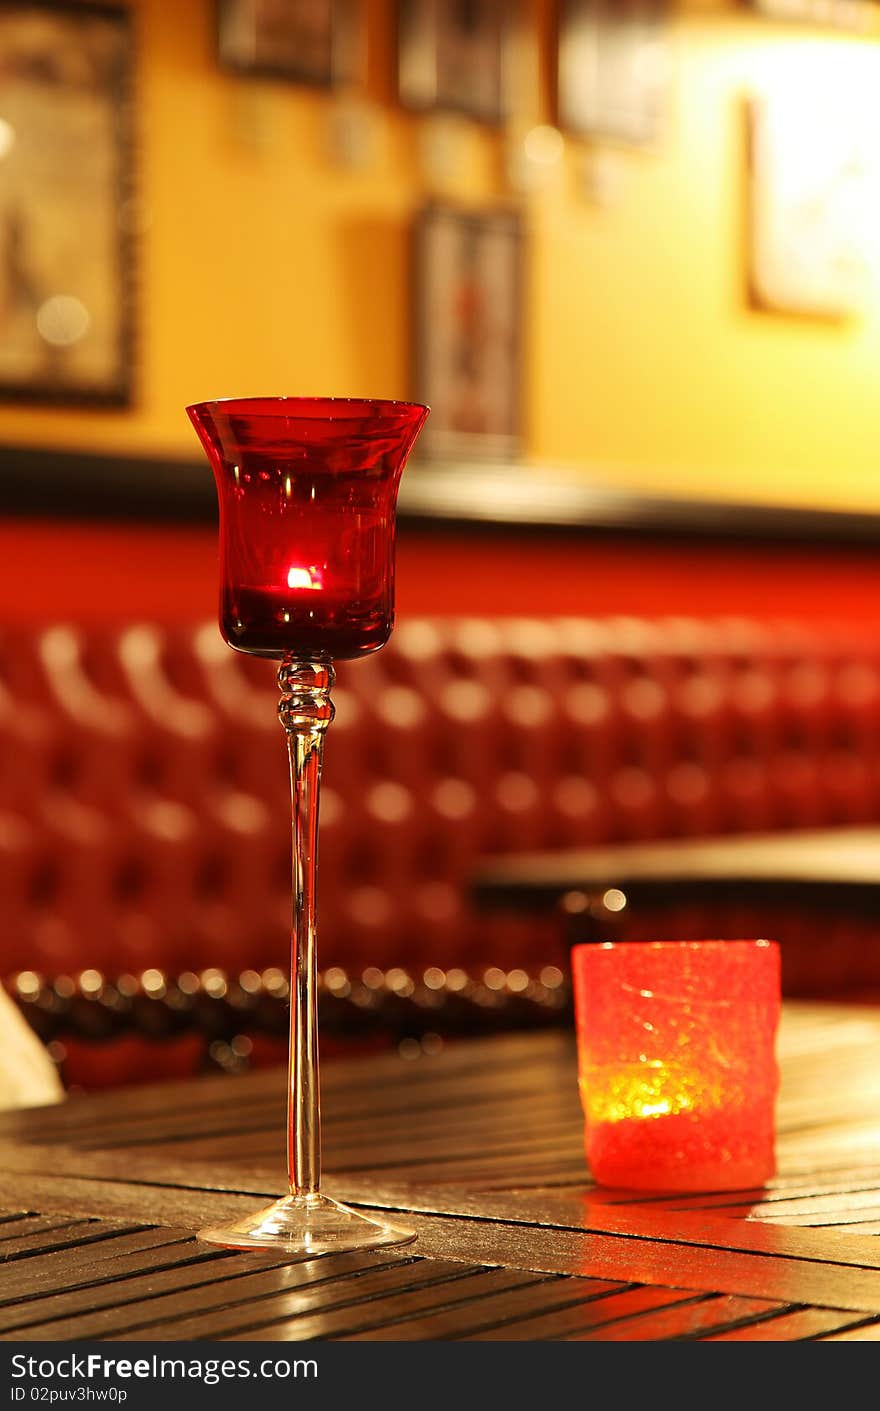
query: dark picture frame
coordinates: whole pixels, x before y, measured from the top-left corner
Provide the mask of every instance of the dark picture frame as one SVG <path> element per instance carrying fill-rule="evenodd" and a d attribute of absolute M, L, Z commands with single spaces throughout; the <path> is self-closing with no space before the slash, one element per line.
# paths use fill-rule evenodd
<path fill-rule="evenodd" d="M 412 111 L 457 113 L 490 124 L 499 124 L 505 115 L 505 44 L 511 8 L 509 0 L 424 0 L 398 0 L 397 87 L 399 103 Z"/>
<path fill-rule="evenodd" d="M 0 138 L 3 178 L 0 195 L 0 398 L 62 404 L 128 405 L 132 397 L 132 226 L 133 199 L 131 115 L 132 34 L 129 10 L 121 6 L 78 3 L 73 0 L 0 0 Z"/>
<path fill-rule="evenodd" d="M 419 441 L 423 456 L 463 459 L 512 459 L 521 450 L 521 361 L 523 221 L 520 212 L 508 208 L 478 212 L 435 203 L 420 212 L 415 231 L 414 291 L 415 335 L 415 395 L 433 409 Z"/>
<path fill-rule="evenodd" d="M 557 117 L 560 127 L 574 135 L 639 147 L 650 147 L 656 144 L 661 128 L 666 89 L 665 22 L 668 10 L 667 0 L 560 0 L 557 58 Z"/>
<path fill-rule="evenodd" d="M 317 86 L 329 87 L 352 76 L 360 60 L 363 42 L 362 0 L 217 0 L 217 50 L 220 68 L 239 75 L 270 78 Z"/>

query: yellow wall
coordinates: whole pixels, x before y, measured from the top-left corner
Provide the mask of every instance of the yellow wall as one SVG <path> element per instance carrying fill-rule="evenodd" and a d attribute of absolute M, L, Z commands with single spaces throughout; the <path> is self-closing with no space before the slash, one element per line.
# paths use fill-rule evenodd
<path fill-rule="evenodd" d="M 778 25 L 749 14 L 701 14 L 694 8 L 673 24 L 672 100 L 657 152 L 609 152 L 606 205 L 588 197 L 580 179 L 587 147 L 569 141 L 562 166 L 529 202 L 524 405 L 528 459 L 569 465 L 597 480 L 661 491 L 880 507 L 880 297 L 875 290 L 863 317 L 838 325 L 752 311 L 744 299 L 744 159 L 742 99 L 748 91 L 823 75 L 818 101 L 832 106 L 854 68 L 872 65 L 880 81 L 880 45 Z M 408 249 L 410 221 L 429 191 L 420 146 L 429 124 L 395 109 L 391 81 L 391 4 L 369 0 L 372 93 L 379 99 L 375 158 L 365 170 L 346 169 L 327 158 L 329 96 L 305 88 L 220 75 L 215 65 L 213 0 L 137 0 L 137 175 L 143 219 L 137 242 L 137 352 L 135 405 L 125 412 L 4 407 L 0 413 L 3 442 L 199 455 L 182 407 L 205 397 L 270 393 L 409 396 Z M 456 169 L 444 193 L 458 199 L 492 201 L 505 195 L 501 137 L 461 123 L 450 130 Z M 546 81 L 550 28 L 542 0 L 527 0 L 541 31 Z M 546 120 L 546 94 L 537 105 L 523 103 L 520 122 Z"/>

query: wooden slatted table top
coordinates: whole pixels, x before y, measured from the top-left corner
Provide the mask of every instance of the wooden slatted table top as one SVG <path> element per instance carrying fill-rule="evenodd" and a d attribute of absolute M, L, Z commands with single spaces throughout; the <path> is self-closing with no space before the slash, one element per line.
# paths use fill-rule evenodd
<path fill-rule="evenodd" d="M 573 1039 L 567 1032 L 462 1040 L 411 1062 L 390 1054 L 327 1063 L 324 1078 L 326 1191 L 368 1208 L 400 1212 L 419 1235 L 411 1246 L 291 1262 L 264 1253 L 224 1251 L 197 1241 L 198 1228 L 256 1208 L 283 1191 L 284 1074 L 276 1070 L 118 1091 L 0 1117 L 0 1339 L 8 1341 L 342 1340 L 611 1341 L 880 1340 L 880 1009 L 786 1003 L 779 1043 L 783 1079 L 778 1111 L 778 1176 L 767 1189 L 719 1195 L 647 1197 L 592 1187 L 584 1165 Z"/>

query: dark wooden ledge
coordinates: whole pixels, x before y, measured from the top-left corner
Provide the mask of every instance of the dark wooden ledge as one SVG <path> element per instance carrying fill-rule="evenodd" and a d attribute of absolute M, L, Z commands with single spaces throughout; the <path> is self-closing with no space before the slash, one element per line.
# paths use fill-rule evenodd
<path fill-rule="evenodd" d="M 760 543 L 876 546 L 880 541 L 880 514 L 752 503 L 653 496 L 589 483 L 577 469 L 516 463 L 442 463 L 414 458 L 401 487 L 399 519 L 403 532 L 410 527 L 513 531 L 546 531 Z M 17 446 L 0 446 L 0 516 L 166 523 L 214 524 L 216 517 L 215 493 L 206 463 L 195 459 L 180 460 Z"/>

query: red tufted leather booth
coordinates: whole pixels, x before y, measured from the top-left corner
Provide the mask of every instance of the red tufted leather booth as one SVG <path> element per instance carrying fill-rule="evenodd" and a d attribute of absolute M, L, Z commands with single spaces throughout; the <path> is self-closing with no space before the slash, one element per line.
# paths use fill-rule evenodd
<path fill-rule="evenodd" d="M 322 966 L 564 964 L 564 943 L 554 917 L 478 913 L 468 901 L 467 878 L 476 856 L 642 839 L 846 824 L 880 820 L 880 649 L 867 629 L 725 621 L 411 619 L 400 622 L 389 645 L 370 659 L 338 667 L 335 720 L 327 739 L 321 821 L 319 930 Z M 0 632 L 0 893 L 3 972 L 73 973 L 89 967 L 111 975 L 154 967 L 170 972 L 286 966 L 290 908 L 288 783 L 283 732 L 277 722 L 273 664 L 242 657 L 224 646 L 213 622 L 175 630 L 144 623 L 122 631 L 60 625 Z"/>

